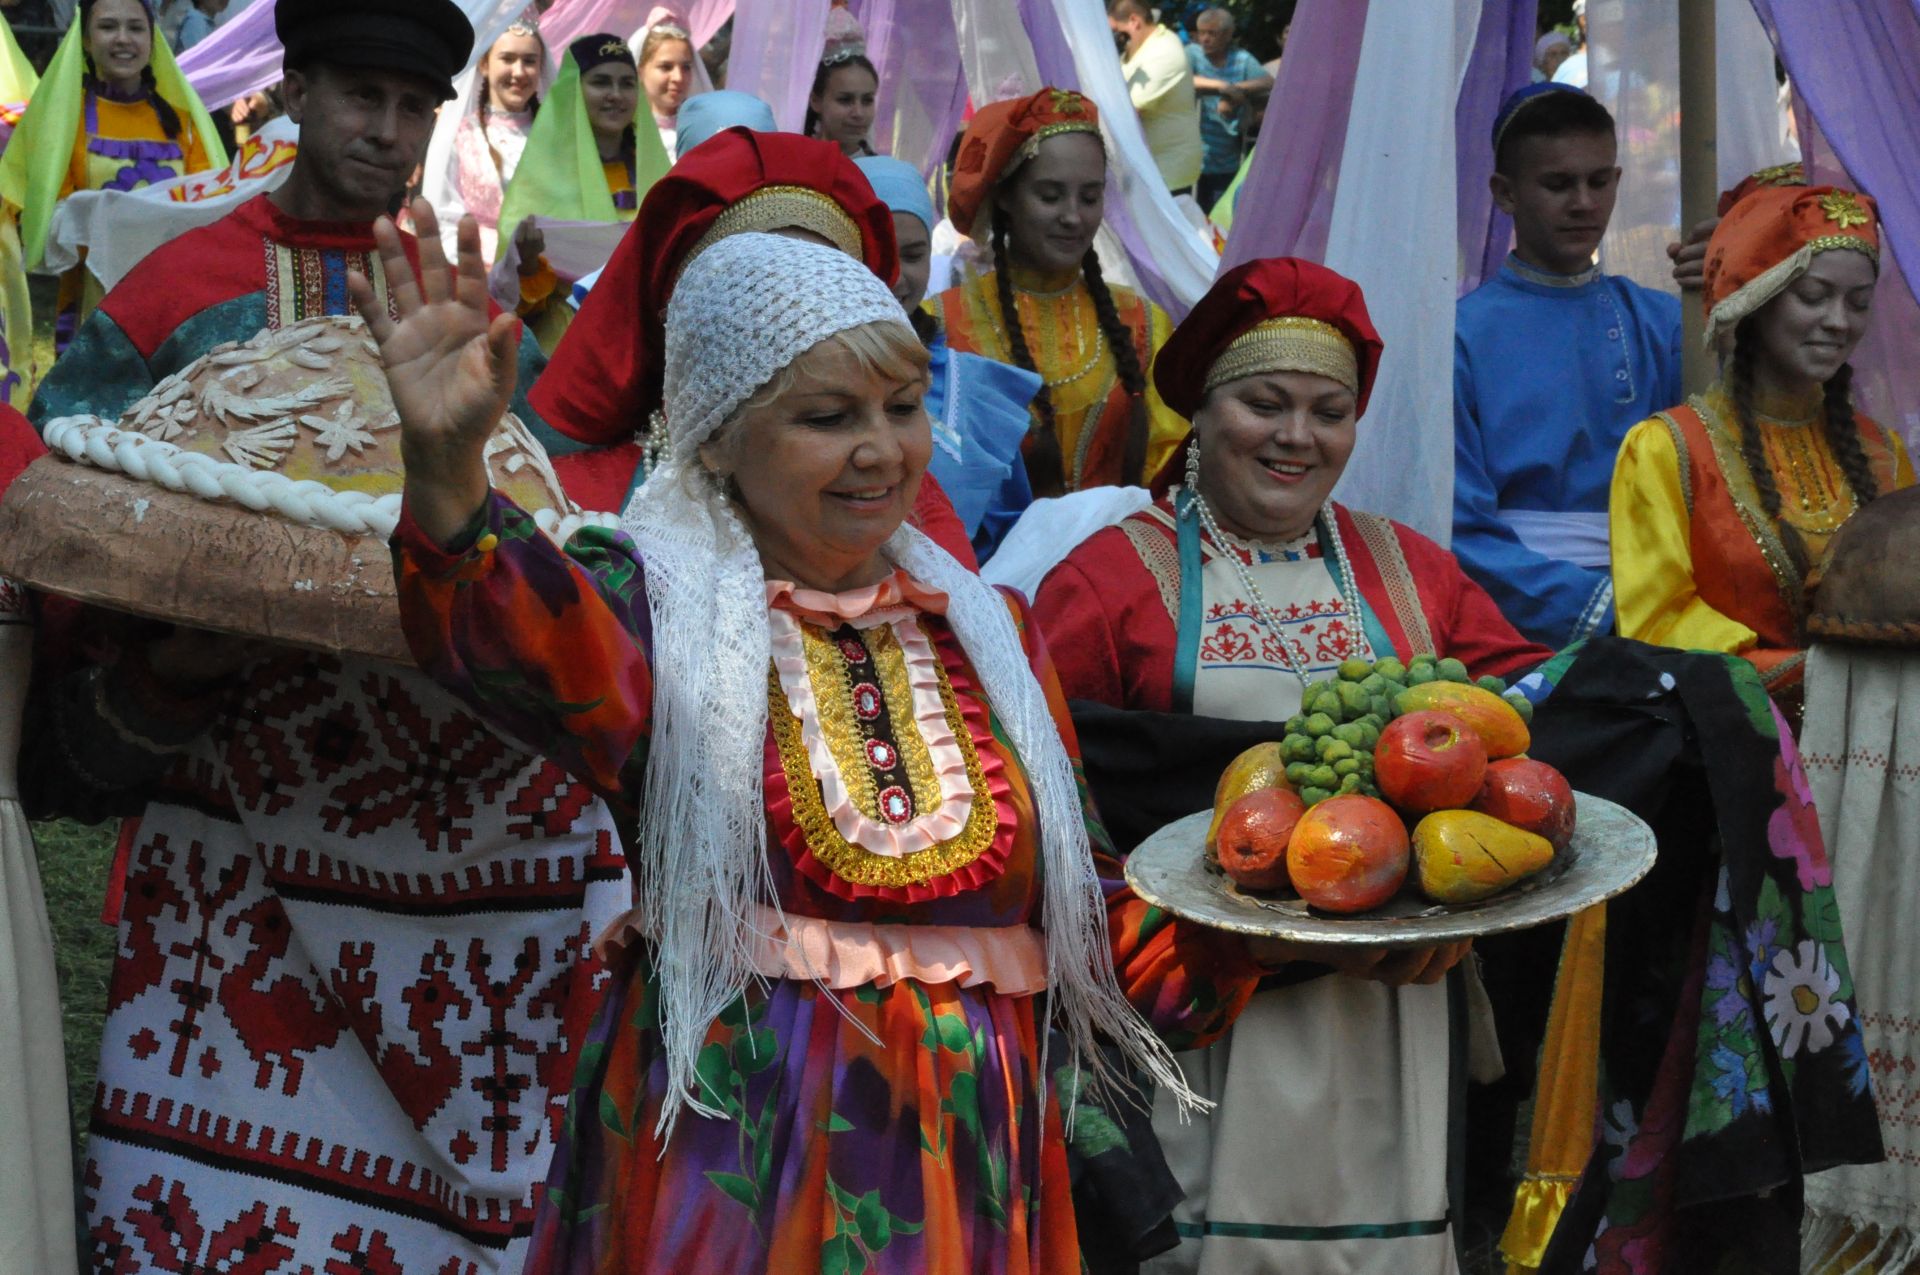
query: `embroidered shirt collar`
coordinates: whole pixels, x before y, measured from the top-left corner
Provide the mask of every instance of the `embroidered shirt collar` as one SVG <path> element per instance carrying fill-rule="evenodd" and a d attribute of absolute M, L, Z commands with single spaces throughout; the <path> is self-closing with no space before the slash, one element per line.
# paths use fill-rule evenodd
<path fill-rule="evenodd" d="M 1602 275 L 1599 267 L 1595 265 L 1577 273 L 1568 275 L 1545 271 L 1524 263 L 1516 254 L 1510 253 L 1505 262 L 1505 269 L 1524 281 L 1546 287 L 1557 288 L 1577 288 L 1592 282 Z"/>

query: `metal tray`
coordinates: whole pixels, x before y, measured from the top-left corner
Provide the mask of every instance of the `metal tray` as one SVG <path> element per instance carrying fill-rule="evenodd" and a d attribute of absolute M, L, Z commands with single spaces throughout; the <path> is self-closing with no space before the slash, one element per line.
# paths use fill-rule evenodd
<path fill-rule="evenodd" d="M 1410 886 L 1382 907 L 1365 913 L 1341 915 L 1317 911 L 1291 892 L 1245 893 L 1204 856 L 1203 843 L 1212 812 L 1203 810 L 1166 825 L 1139 845 L 1125 863 L 1126 879 L 1142 899 L 1167 911 L 1212 928 L 1303 943 L 1398 947 L 1427 946 L 1529 928 L 1565 917 L 1624 892 L 1643 877 L 1655 862 L 1656 844 L 1651 828 L 1619 804 L 1576 792 L 1576 825 L 1572 842 L 1547 869 L 1503 893 L 1474 904 L 1444 905 L 1429 903 Z"/>

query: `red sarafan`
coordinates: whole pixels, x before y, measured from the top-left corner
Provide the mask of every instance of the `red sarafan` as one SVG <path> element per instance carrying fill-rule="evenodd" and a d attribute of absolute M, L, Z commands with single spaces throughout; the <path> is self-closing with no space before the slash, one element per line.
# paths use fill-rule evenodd
<path fill-rule="evenodd" d="M 1295 825 L 1286 861 L 1291 885 L 1308 904 L 1328 912 L 1349 913 L 1370 910 L 1386 902 L 1400 889 L 1409 871 L 1410 845 L 1407 830 L 1400 816 L 1384 802 L 1358 793 L 1333 797 L 1316 805 Z"/>
<path fill-rule="evenodd" d="M 1241 889 L 1278 890 L 1288 885 L 1288 854 L 1291 837 L 1299 820 L 1307 811 L 1300 796 L 1285 788 L 1264 788 L 1250 792 L 1234 801 L 1222 815 L 1216 850 L 1222 868 Z"/>
<path fill-rule="evenodd" d="M 1571 841 L 1576 819 L 1575 798 L 1569 783 L 1557 769 L 1543 762 L 1526 758 L 1510 758 L 1489 763 L 1481 788 L 1472 803 L 1472 808 L 1544 838 L 1558 851 L 1565 850 Z"/>
<path fill-rule="evenodd" d="M 1479 735 L 1451 713 L 1426 709 L 1406 714 L 1393 720 L 1382 732 L 1375 749 L 1375 781 L 1384 797 L 1398 809 L 1416 814 L 1466 806 L 1479 793 L 1488 765 L 1488 750 Z"/>

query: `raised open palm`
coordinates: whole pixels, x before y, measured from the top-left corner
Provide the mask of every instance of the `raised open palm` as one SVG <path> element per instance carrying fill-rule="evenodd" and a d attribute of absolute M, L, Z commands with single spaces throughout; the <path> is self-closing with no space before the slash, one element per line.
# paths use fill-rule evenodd
<path fill-rule="evenodd" d="M 356 272 L 349 276 L 349 290 L 379 349 L 400 423 L 409 502 L 425 531 L 441 540 L 455 532 L 485 495 L 484 445 L 506 410 L 514 388 L 518 321 L 509 313 L 489 319 L 488 291 L 476 223 L 463 216 L 457 235 L 458 266 L 448 266 L 432 208 L 422 199 L 413 204 L 420 268 L 417 276 L 405 255 L 397 228 L 384 216 L 375 222 L 374 233 L 395 315 L 379 303 L 371 283 Z"/>

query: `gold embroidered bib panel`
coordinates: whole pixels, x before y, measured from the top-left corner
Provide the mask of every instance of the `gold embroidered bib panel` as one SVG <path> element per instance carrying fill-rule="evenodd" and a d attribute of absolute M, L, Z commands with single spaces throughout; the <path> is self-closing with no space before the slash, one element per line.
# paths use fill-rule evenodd
<path fill-rule="evenodd" d="M 983 711 L 969 712 L 916 612 L 899 607 L 828 627 L 775 608 L 771 613 L 773 659 L 769 677 L 770 718 L 779 774 L 769 773 L 769 806 L 789 806 L 791 830 L 781 835 L 802 874 L 836 895 L 913 901 L 944 896 L 991 881 L 1002 870 L 1014 830 L 999 759 L 986 743 Z"/>

